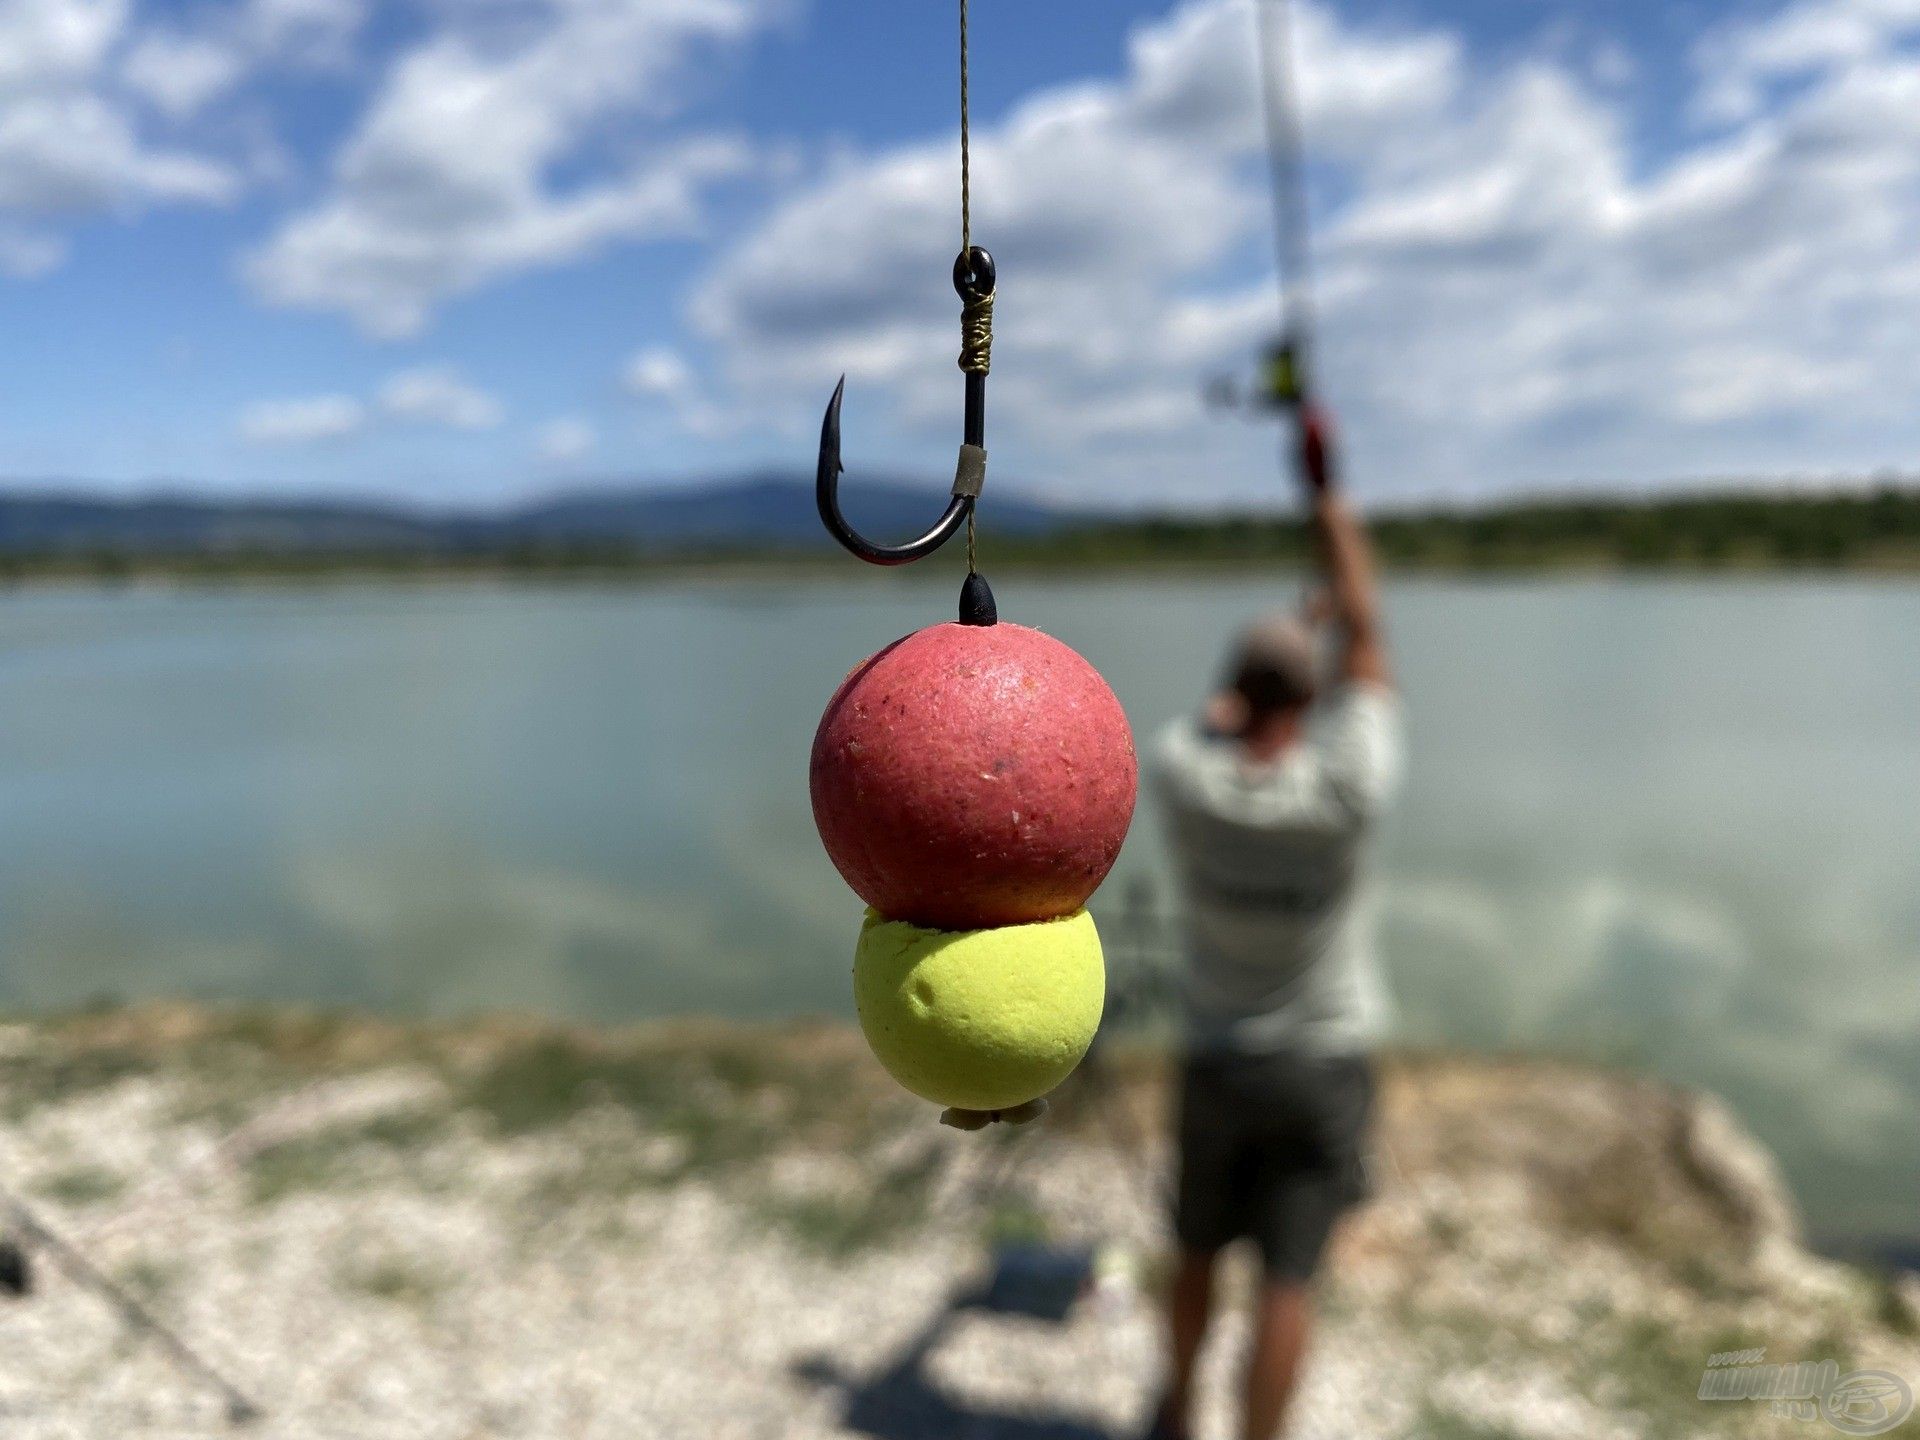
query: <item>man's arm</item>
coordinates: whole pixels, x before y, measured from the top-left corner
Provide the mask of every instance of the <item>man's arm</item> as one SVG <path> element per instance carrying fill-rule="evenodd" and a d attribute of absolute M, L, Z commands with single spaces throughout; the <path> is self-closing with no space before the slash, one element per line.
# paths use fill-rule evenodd
<path fill-rule="evenodd" d="M 1300 476 L 1308 492 L 1312 528 L 1325 571 L 1333 618 L 1340 627 L 1344 643 L 1340 671 L 1342 680 L 1391 687 L 1392 681 L 1381 623 L 1371 544 L 1362 523 L 1334 486 L 1328 448 L 1330 441 L 1327 419 L 1316 407 L 1307 406 L 1300 416 Z"/>

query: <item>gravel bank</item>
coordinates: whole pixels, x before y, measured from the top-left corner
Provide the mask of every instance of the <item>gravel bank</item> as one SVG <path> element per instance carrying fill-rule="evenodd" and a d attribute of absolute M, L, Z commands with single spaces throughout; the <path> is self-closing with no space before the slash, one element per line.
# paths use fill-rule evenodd
<path fill-rule="evenodd" d="M 957 1135 L 889 1088 L 843 1030 L 699 1027 L 589 1034 L 502 1023 L 412 1029 L 347 1017 L 152 1008 L 0 1029 L 0 1180 L 264 1405 L 259 1436 L 370 1440 L 948 1436 L 979 1440 L 1084 1440 L 1136 1431 L 1157 1371 L 1151 1295 L 1165 1241 L 1155 1190 L 1164 1164 L 1152 1057 L 1118 1056 L 1100 1086 L 1064 1094 L 1047 1122 L 1013 1134 Z M 1693 1398 L 1710 1353 L 1764 1346 L 1771 1361 L 1832 1359 L 1920 1379 L 1912 1297 L 1880 1279 L 1807 1256 L 1770 1161 L 1715 1104 L 1637 1079 L 1548 1064 L 1401 1056 L 1386 1074 L 1380 1195 L 1342 1235 L 1298 1430 L 1314 1440 L 1535 1440 L 1835 1434 L 1822 1423 Z M 40 1253 L 33 1296 L 0 1302 L 0 1433 L 9 1439 L 207 1435 L 223 1429 L 221 1401 Z M 1102 1247 L 1113 1281 L 1057 1325 L 956 1304 L 981 1275 L 989 1238 L 1036 1237 Z M 1205 1436 L 1224 1437 L 1237 1327 L 1215 1343 Z"/>

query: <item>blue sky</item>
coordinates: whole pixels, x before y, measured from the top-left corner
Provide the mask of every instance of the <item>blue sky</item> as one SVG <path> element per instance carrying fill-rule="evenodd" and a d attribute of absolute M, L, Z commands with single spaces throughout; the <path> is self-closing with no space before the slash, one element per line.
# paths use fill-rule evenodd
<path fill-rule="evenodd" d="M 847 458 L 854 472 L 935 475 L 948 466 L 959 423 L 955 304 L 944 274 L 957 240 L 954 17 L 947 5 L 843 0 L 0 0 L 0 441 L 0 476 L 124 492 L 155 487 L 491 504 L 582 482 L 670 483 L 761 468 L 807 470 L 818 413 L 837 374 L 849 373 Z M 1920 311 L 1920 0 L 1792 0 L 1788 5 L 1297 0 L 1306 120 L 1314 153 L 1325 382 L 1342 415 L 1355 486 L 1374 499 L 1911 469 L 1920 423 L 1911 393 Z M 989 436 L 996 482 L 1099 503 L 1206 505 L 1273 494 L 1272 431 L 1202 406 L 1207 378 L 1246 370 L 1274 324 L 1248 0 L 975 0 L 976 236 L 1000 257 L 1002 286 Z"/>

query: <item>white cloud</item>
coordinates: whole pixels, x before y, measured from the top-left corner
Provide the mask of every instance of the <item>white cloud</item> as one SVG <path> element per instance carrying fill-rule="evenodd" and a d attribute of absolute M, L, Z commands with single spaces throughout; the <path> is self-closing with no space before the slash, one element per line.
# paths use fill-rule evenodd
<path fill-rule="evenodd" d="M 367 19 L 368 0 L 248 0 L 239 27 L 246 41 L 257 53 L 294 58 L 304 65 L 337 65 L 350 57 L 352 44 Z"/>
<path fill-rule="evenodd" d="M 626 389 L 640 397 L 675 399 L 684 398 L 692 391 L 694 383 L 691 372 L 682 357 L 671 348 L 655 346 L 638 351 L 628 362 L 623 377 Z"/>
<path fill-rule="evenodd" d="M 629 359 L 621 375 L 624 388 L 637 399 L 664 407 L 681 428 L 694 435 L 711 437 L 723 434 L 730 428 L 729 417 L 714 403 L 703 384 L 678 350 L 668 346 L 655 345 L 642 348 Z"/>
<path fill-rule="evenodd" d="M 338 441 L 362 434 L 378 420 L 472 431 L 495 428 L 505 416 L 499 399 L 465 381 L 454 369 L 438 366 L 422 366 L 394 373 L 381 387 L 372 403 L 344 394 L 258 402 L 243 410 L 237 428 L 242 437 L 254 443 L 298 445 Z"/>
<path fill-rule="evenodd" d="M 122 77 L 126 84 L 172 118 L 177 118 L 192 114 L 236 85 L 244 73 L 245 58 L 235 45 L 205 37 L 160 32 L 145 37 L 132 48 L 122 66 Z"/>
<path fill-rule="evenodd" d="M 15 274 L 36 274 L 55 266 L 63 254 L 66 223 L 96 214 L 128 212 L 159 203 L 214 204 L 230 200 L 239 181 L 231 166 L 214 158 L 158 145 L 143 137 L 134 109 L 113 85 L 110 70 L 115 49 L 126 36 L 130 16 L 125 0 L 11 0 L 0 7 L 0 266 Z"/>
<path fill-rule="evenodd" d="M 1920 58 L 1896 42 L 1919 27 L 1920 0 L 1805 0 L 1765 24 L 1702 49 L 1701 96 L 1729 77 L 1793 74 L 1795 85 L 1743 119 L 1650 164 L 1633 151 L 1631 97 L 1582 68 L 1536 60 L 1466 65 L 1461 41 L 1443 29 L 1355 28 L 1312 3 L 1297 12 L 1306 127 L 1316 166 L 1322 377 L 1346 424 L 1352 475 L 1372 494 L 1909 463 L 1920 429 L 1911 401 L 1911 336 L 1920 326 Z M 1002 262 L 989 442 L 997 468 L 1110 499 L 1159 500 L 1273 489 L 1272 429 L 1206 415 L 1197 400 L 1207 375 L 1247 370 L 1275 324 L 1270 285 L 1252 266 L 1268 240 L 1249 0 L 1193 0 L 1137 34 L 1122 78 L 1041 91 L 1002 117 L 975 115 L 975 234 Z M 837 158 L 724 253 L 690 304 L 740 424 L 772 424 L 800 441 L 841 370 L 849 379 L 850 450 L 922 447 L 958 428 L 957 307 L 944 277 L 955 248 L 956 155 L 951 137 Z M 798 284 L 792 256 L 811 257 Z"/>
<path fill-rule="evenodd" d="M 0 225 L 0 273 L 16 279 L 29 279 L 43 275 L 58 267 L 65 254 L 65 247 L 62 241 L 43 232 Z"/>
<path fill-rule="evenodd" d="M 380 392 L 379 406 L 386 415 L 406 421 L 470 430 L 493 428 L 504 416 L 499 400 L 465 382 L 456 373 L 446 368 L 427 366 L 400 372 L 391 377 Z"/>
<path fill-rule="evenodd" d="M 335 394 L 312 397 L 258 402 L 243 410 L 238 427 L 242 437 L 252 443 L 276 445 L 306 445 L 343 440 L 362 432 L 368 419 L 365 404 L 349 396 Z"/>
<path fill-rule="evenodd" d="M 738 42 L 760 22 L 767 0 L 550 0 L 544 4 L 503 7 L 515 23 L 490 23 L 500 12 L 482 8 L 463 29 L 456 21 L 401 57 L 335 162 L 331 189 L 315 206 L 289 220 L 246 264 L 251 283 L 271 304 L 345 312 L 370 334 L 392 337 L 418 333 L 437 304 L 503 276 L 572 260 L 619 240 L 689 232 L 700 222 L 703 194 L 712 181 L 744 169 L 750 157 L 740 141 L 717 137 L 654 138 L 582 180 L 559 180 L 621 119 L 660 120 L 671 109 L 694 62 L 719 46 Z"/>
<path fill-rule="evenodd" d="M 561 417 L 552 421 L 542 429 L 538 438 L 537 451 L 542 460 L 551 464 L 570 464 L 582 460 L 597 446 L 597 433 L 589 423 L 577 417 Z"/>
<path fill-rule="evenodd" d="M 0 13 L 0 89 L 10 94 L 28 93 L 44 87 L 81 83 L 92 77 L 126 24 L 128 10 L 125 0 L 12 0 Z"/>
<path fill-rule="evenodd" d="M 353 42 L 366 18 L 365 0 L 248 0 L 241 4 L 212 8 L 202 13 L 196 25 L 157 27 L 145 33 L 130 47 L 120 69 L 125 84 L 174 120 L 191 116 L 238 87 L 251 74 L 269 66 L 306 70 L 338 68 L 350 60 Z"/>
<path fill-rule="evenodd" d="M 1915 0 L 1800 0 L 1758 20 L 1749 17 L 1723 26 L 1708 35 L 1698 48 L 1696 59 L 1704 80 L 1695 107 L 1704 118 L 1736 121 L 1749 118 L 1761 108 L 1768 86 L 1782 80 L 1872 62 L 1884 55 L 1889 45 L 1920 30 L 1920 4 Z"/>

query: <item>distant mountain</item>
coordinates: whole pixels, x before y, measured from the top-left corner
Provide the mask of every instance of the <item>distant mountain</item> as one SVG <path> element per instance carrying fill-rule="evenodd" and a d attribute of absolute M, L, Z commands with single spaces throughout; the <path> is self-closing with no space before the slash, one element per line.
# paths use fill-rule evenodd
<path fill-rule="evenodd" d="M 240 550 L 304 550 L 430 547 L 448 543 L 448 522 L 370 504 L 227 502 L 164 498 L 117 500 L 70 496 L 0 495 L 0 554 L 45 554 L 99 551 L 130 554 L 218 552 Z"/>
<path fill-rule="evenodd" d="M 125 555 L 370 551 L 443 553 L 523 547 L 614 547 L 666 552 L 708 548 L 809 549 L 831 544 L 817 517 L 811 481 L 765 476 L 689 487 L 584 490 L 555 496 L 502 512 L 438 510 L 365 502 L 206 500 L 160 495 L 119 501 L 56 493 L 0 493 L 0 554 L 43 555 L 111 552 Z M 937 518 L 947 500 L 939 485 L 845 481 L 841 488 L 842 507 L 858 528 L 882 541 L 911 538 Z M 1093 517 L 990 491 L 982 510 L 999 534 L 1035 537 Z"/>
<path fill-rule="evenodd" d="M 830 544 L 817 513 L 812 482 L 779 477 L 762 477 L 731 483 L 648 491 L 602 491 L 560 496 L 521 510 L 509 521 L 518 536 L 549 542 L 613 541 L 670 547 L 735 543 L 786 548 Z M 910 539 L 926 530 L 946 507 L 947 496 L 939 483 L 883 483 L 843 480 L 839 491 L 843 511 L 861 532 L 886 541 Z M 982 515 L 998 533 L 1025 536 L 1050 533 L 1067 523 L 1092 518 L 1082 512 L 1064 511 L 1007 494 L 990 492 L 982 501 Z"/>

